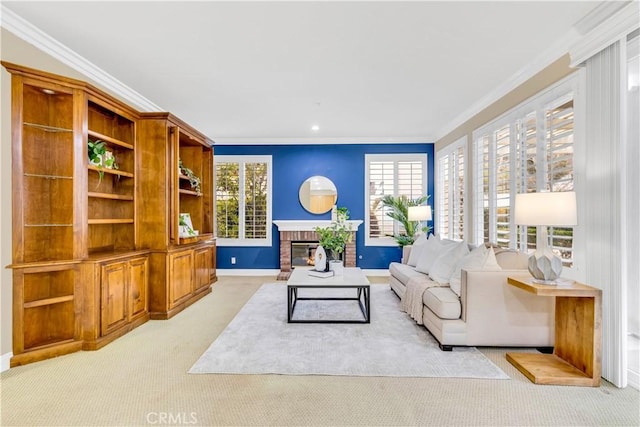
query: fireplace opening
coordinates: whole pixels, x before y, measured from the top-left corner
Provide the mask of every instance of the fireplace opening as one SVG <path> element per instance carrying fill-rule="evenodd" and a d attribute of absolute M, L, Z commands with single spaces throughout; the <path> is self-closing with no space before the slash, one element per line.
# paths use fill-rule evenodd
<path fill-rule="evenodd" d="M 291 265 L 294 269 L 297 266 L 301 267 L 303 266 L 307 267 L 307 266 L 311 267 L 315 266 L 314 262 L 315 258 L 315 251 L 319 244 L 318 242 L 311 242 L 291 241 Z"/>

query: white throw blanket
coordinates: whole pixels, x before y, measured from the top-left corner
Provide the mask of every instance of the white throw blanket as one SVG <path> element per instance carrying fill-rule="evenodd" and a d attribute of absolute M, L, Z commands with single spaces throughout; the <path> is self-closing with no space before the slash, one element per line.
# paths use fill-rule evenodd
<path fill-rule="evenodd" d="M 408 281 L 405 292 L 401 300 L 401 306 L 402 310 L 408 313 L 419 325 L 423 325 L 422 317 L 423 307 L 423 295 L 426 290 L 432 287 L 443 286 L 436 282 L 425 281 L 420 278 L 413 278 Z"/>

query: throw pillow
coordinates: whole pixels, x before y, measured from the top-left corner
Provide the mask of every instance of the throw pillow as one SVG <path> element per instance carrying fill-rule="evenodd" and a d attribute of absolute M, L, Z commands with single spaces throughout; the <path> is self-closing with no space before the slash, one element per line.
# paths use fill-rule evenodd
<path fill-rule="evenodd" d="M 429 272 L 429 275 L 431 279 L 441 284 L 445 284 L 449 283 L 450 278 L 459 260 L 469 253 L 468 244 L 464 241 L 458 243 L 448 248 L 436 258 Z"/>
<path fill-rule="evenodd" d="M 445 248 L 449 249 L 452 241 L 443 241 L 432 235 L 425 243 L 425 244 L 421 250 L 417 263 L 415 267 L 417 271 L 426 274 L 428 274 L 431 267 L 436 259 L 442 252 Z"/>
<path fill-rule="evenodd" d="M 450 278 L 449 284 L 452 291 L 454 291 L 460 297 L 461 279 L 461 273 L 462 269 L 469 270 L 477 270 L 481 269 L 485 261 L 488 250 L 483 244 L 474 249 L 467 255 L 460 259 L 453 272 Z"/>
<path fill-rule="evenodd" d="M 409 266 L 416 267 L 419 257 L 427 241 L 427 238 L 426 234 L 421 234 L 414 242 L 412 246 L 408 261 L 407 263 Z"/>
<path fill-rule="evenodd" d="M 501 271 L 502 269 L 497 262 L 493 248 L 487 248 L 482 244 L 460 260 L 456 266 L 449 282 L 451 290 L 459 296 L 461 295 L 461 272 L 463 269 L 469 271 Z"/>

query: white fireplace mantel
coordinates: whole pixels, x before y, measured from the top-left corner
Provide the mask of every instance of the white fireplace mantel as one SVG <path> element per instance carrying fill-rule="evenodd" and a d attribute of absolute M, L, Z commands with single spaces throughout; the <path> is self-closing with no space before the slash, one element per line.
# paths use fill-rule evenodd
<path fill-rule="evenodd" d="M 315 227 L 329 227 L 333 221 L 327 220 L 278 220 L 272 222 L 277 226 L 279 231 L 315 231 Z M 356 231 L 363 221 L 361 220 L 348 220 L 347 222 L 353 231 Z"/>

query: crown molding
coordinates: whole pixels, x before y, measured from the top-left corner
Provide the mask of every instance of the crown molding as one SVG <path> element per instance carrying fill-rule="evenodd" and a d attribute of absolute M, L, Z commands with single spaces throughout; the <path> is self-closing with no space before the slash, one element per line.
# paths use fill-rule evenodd
<path fill-rule="evenodd" d="M 311 138 L 307 137 L 295 138 L 223 138 L 215 138 L 215 146 L 228 145 L 233 146 L 256 145 L 337 145 L 364 144 L 396 144 L 400 143 L 405 144 L 423 144 L 434 143 L 434 139 L 418 137 L 412 138 L 400 137 L 378 138 L 357 137 L 323 138 Z"/>
<path fill-rule="evenodd" d="M 577 67 L 584 63 L 586 60 L 640 27 L 640 3 L 636 1 L 622 3 L 624 6 L 611 15 L 610 10 L 606 10 L 610 16 L 586 34 L 582 38 L 572 45 L 569 51 L 571 59 L 570 66 Z M 594 12 L 606 13 L 602 10 L 596 8 Z"/>
<path fill-rule="evenodd" d="M 0 5 L 0 25 L 21 39 L 61 62 L 86 76 L 98 85 L 104 88 L 141 111 L 162 111 L 163 109 L 137 92 L 118 80 L 35 26 L 9 9 L 4 5 Z"/>
<path fill-rule="evenodd" d="M 531 78 L 543 69 L 567 53 L 569 46 L 573 44 L 579 38 L 579 34 L 575 29 L 571 29 L 568 33 L 549 48 L 532 60 L 532 61 L 486 95 L 439 130 L 435 139 L 437 141 L 444 137 L 469 120 L 474 116 Z"/>

